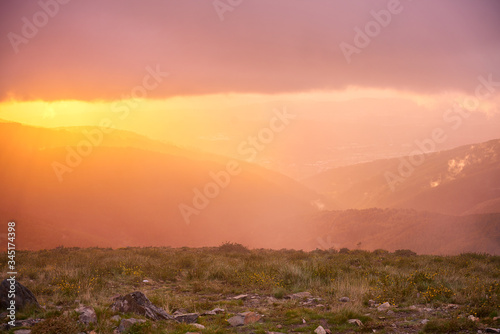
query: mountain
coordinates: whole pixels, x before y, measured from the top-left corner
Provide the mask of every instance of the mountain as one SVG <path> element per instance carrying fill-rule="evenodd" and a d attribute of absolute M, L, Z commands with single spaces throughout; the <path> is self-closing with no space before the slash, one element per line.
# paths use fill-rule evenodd
<path fill-rule="evenodd" d="M 3 162 L 0 183 L 5 195 L 0 205 L 0 221 L 17 220 L 17 244 L 19 248 L 36 249 L 64 246 L 108 246 L 113 247 L 158 245 L 179 246 L 195 246 L 216 245 L 229 240 L 255 247 L 292 247 L 298 242 L 281 236 L 286 229 L 307 230 L 307 226 L 290 226 L 287 219 L 300 215 L 309 215 L 317 211 L 313 204 L 320 196 L 293 180 L 247 162 L 193 152 L 153 141 L 141 136 L 116 130 L 101 137 L 88 135 L 96 128 L 62 129 L 37 128 L 13 123 L 0 123 L 0 158 Z"/>
<path fill-rule="evenodd" d="M 458 215 L 472 213 L 483 213 L 500 212 L 500 140 L 492 140 L 484 143 L 468 145 L 445 151 L 383 160 L 332 169 L 304 180 L 304 184 L 327 196 L 342 209 L 362 209 L 374 207 L 389 208 L 408 208 L 451 215 Z"/>
<path fill-rule="evenodd" d="M 496 254 L 500 254 L 500 213 L 477 215 L 456 216 L 427 212 L 421 212 L 410 209 L 372 209 L 336 211 L 323 212 L 316 215 L 310 223 L 314 228 L 309 235 L 309 248 L 347 248 L 352 249 L 359 248 L 367 250 L 383 249 L 391 251 L 399 249 L 410 249 L 420 254 L 457 254 L 465 252 L 474 252 Z"/>

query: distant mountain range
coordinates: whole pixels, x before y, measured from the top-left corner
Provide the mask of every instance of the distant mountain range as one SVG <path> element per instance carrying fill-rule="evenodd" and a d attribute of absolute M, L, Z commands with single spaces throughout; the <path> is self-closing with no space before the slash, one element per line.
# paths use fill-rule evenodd
<path fill-rule="evenodd" d="M 275 233 L 287 218 L 299 215 L 309 215 L 317 210 L 311 203 L 319 198 L 317 194 L 292 179 L 249 163 L 192 152 L 162 144 L 131 133 L 115 131 L 105 136 L 101 145 L 89 149 L 82 145 L 87 138 L 81 129 L 54 129 L 36 128 L 13 123 L 0 123 L 0 158 L 3 162 L 0 183 L 4 193 L 0 208 L 0 220 L 16 219 L 19 223 L 18 243 L 20 247 L 39 249 L 61 245 L 74 246 L 111 246 L 116 247 L 150 245 L 195 246 L 218 244 L 229 240 L 259 246 L 293 247 L 294 241 L 287 240 L 277 243 Z M 226 174 L 229 162 L 238 163 L 239 174 L 226 181 L 221 175 L 218 182 L 224 185 L 215 187 L 214 175 Z M 73 154 L 92 150 L 78 162 Z M 54 171 L 54 163 L 57 167 L 58 173 Z"/>
<path fill-rule="evenodd" d="M 422 253 L 451 254 L 472 251 L 500 254 L 500 140 L 465 146 L 419 157 L 420 164 L 407 172 L 402 166 L 416 159 L 398 158 L 336 168 L 300 182 L 251 163 L 168 145 L 130 132 L 115 130 L 101 136 L 93 127 L 49 129 L 32 127 L 15 123 L 0 122 L 0 157 L 1 161 L 0 186 L 4 195 L 0 205 L 0 221 L 14 220 L 18 222 L 17 244 L 19 248 L 39 249 L 66 246 L 90 246 L 113 247 L 138 246 L 204 246 L 217 245 L 225 241 L 238 242 L 253 248 L 332 248 L 392 249 L 409 248 Z M 6 234 L 0 231 L 0 237 L 5 238 Z"/>

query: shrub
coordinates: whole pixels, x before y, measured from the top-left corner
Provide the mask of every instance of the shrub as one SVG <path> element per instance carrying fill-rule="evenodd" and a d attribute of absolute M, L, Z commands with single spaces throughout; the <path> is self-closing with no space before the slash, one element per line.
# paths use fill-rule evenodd
<path fill-rule="evenodd" d="M 339 251 L 340 254 L 349 254 L 349 249 L 347 248 L 341 248 Z"/>
<path fill-rule="evenodd" d="M 226 242 L 224 243 L 218 247 L 218 249 L 220 252 L 229 253 L 247 253 L 251 251 L 246 247 L 238 243 L 237 243 Z"/>
<path fill-rule="evenodd" d="M 404 257 L 416 256 L 417 254 L 414 252 L 408 249 L 401 249 L 394 251 L 394 255 Z"/>

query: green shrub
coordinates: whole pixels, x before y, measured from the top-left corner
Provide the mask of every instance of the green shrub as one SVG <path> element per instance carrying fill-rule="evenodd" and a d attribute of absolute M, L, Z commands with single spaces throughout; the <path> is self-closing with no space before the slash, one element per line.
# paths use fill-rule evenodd
<path fill-rule="evenodd" d="M 394 250 L 394 255 L 402 257 L 408 257 L 414 256 L 418 255 L 414 252 L 408 249 L 400 249 L 395 251 Z"/>
<path fill-rule="evenodd" d="M 250 251 L 248 248 L 238 243 L 237 243 L 226 242 L 221 245 L 218 248 L 219 251 L 225 253 L 249 253 Z"/>

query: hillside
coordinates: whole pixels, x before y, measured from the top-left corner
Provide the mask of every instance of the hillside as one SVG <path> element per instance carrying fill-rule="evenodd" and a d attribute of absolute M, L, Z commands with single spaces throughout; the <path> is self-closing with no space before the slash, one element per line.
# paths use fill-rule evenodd
<path fill-rule="evenodd" d="M 54 162 L 67 166 L 69 150 L 76 150 L 83 137 L 80 132 L 63 129 L 52 130 L 12 124 L 2 124 L 0 158 L 9 163 L 3 165 L 0 177 L 0 187 L 9 191 L 0 205 L 0 220 L 14 219 L 19 223 L 18 246 L 22 248 L 37 249 L 60 246 L 110 246 L 115 247 L 149 245 L 192 246 L 211 245 L 231 240 L 259 247 L 291 247 L 298 242 L 279 237 L 288 217 L 316 212 L 311 203 L 319 198 L 315 193 L 288 178 L 244 162 L 239 162 L 232 170 L 239 170 L 235 175 L 228 175 L 228 160 L 224 161 L 219 157 L 208 160 L 211 156 L 194 154 L 180 148 L 168 147 L 141 137 L 140 148 L 127 146 L 129 134 L 118 132 L 107 135 L 102 145 L 93 147 L 91 153 L 76 164 L 70 166 L 70 171 L 63 169 L 61 183 L 54 169 Z M 214 177 L 223 185 L 214 188 Z M 197 195 L 197 190 L 209 196 Z M 298 231 L 306 226 L 295 226 Z M 144 150 L 151 145 L 153 150 Z M 179 208 L 183 203 L 185 210 Z M 110 141 L 113 145 L 105 146 Z"/>
<path fill-rule="evenodd" d="M 467 251 L 500 254 L 498 201 L 494 187 L 498 179 L 496 153 L 498 142 L 491 142 L 425 156 L 427 161 L 392 194 L 379 176 L 398 160 L 384 160 L 332 170 L 309 182 L 321 195 L 283 175 L 244 161 L 237 162 L 237 175 L 228 175 L 228 158 L 187 150 L 124 131 L 115 131 L 103 137 L 99 145 L 93 146 L 88 156 L 74 157 L 75 152 L 82 151 L 81 143 L 92 128 L 45 129 L 10 123 L 0 123 L 0 159 L 9 163 L 2 166 L 0 187 L 9 191 L 0 205 L 0 219 L 18 221 L 18 247 L 28 249 L 45 249 L 59 246 L 102 247 L 147 246 L 208 246 L 227 241 L 238 242 L 253 248 L 290 248 L 310 250 L 318 248 L 408 249 L 427 254 L 457 254 Z M 425 180 L 442 171 L 444 162 L 459 158 L 464 154 L 469 158 L 459 173 L 443 174 L 441 184 L 436 187 L 424 186 Z M 419 210 L 391 209 L 339 210 L 343 208 L 373 206 L 398 208 L 413 207 Z M 464 215 L 460 217 L 453 215 L 458 206 Z M 327 176 L 336 182 L 320 184 Z M 436 195 L 446 200 L 437 202 Z M 470 192 L 460 191 L 465 186 Z"/>
<path fill-rule="evenodd" d="M 326 195 L 343 209 L 355 208 L 360 209 L 373 207 L 392 208 L 409 208 L 453 215 L 465 214 L 471 210 L 476 213 L 500 212 L 498 198 L 500 198 L 500 140 L 494 140 L 482 143 L 464 146 L 455 149 L 422 155 L 417 157 L 404 157 L 377 161 L 332 169 L 305 180 L 304 183 L 319 192 Z"/>

